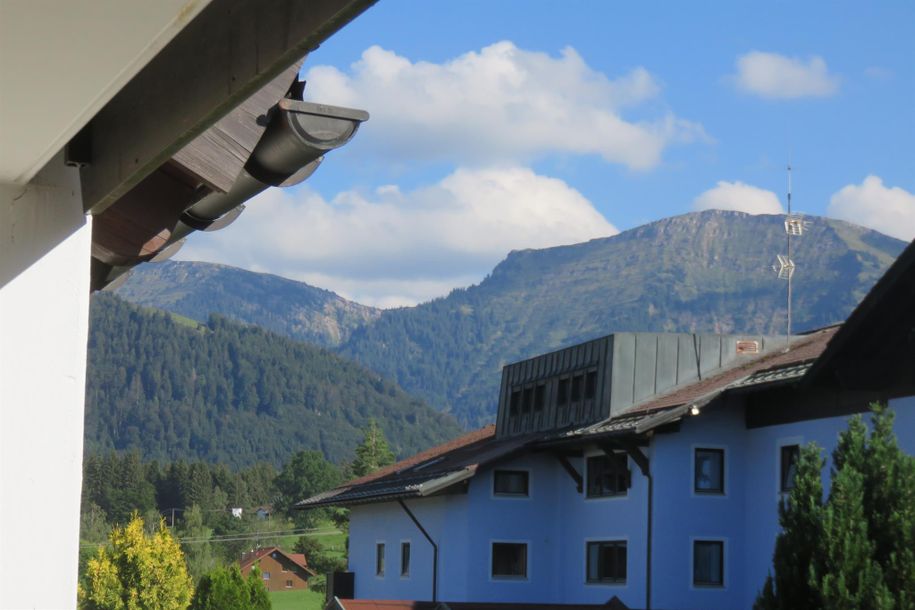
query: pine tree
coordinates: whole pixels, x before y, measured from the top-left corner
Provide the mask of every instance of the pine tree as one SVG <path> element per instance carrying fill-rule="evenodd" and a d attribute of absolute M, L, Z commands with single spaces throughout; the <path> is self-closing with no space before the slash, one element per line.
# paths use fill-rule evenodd
<path fill-rule="evenodd" d="M 293 519 L 297 527 L 311 527 L 319 517 L 324 515 L 327 511 L 301 511 L 293 509 L 296 503 L 315 494 L 331 489 L 340 482 L 339 472 L 335 466 L 326 460 L 319 451 L 300 451 L 284 467 L 275 480 L 275 486 L 280 494 L 275 503 L 275 508 Z"/>
<path fill-rule="evenodd" d="M 243 577 L 237 564 L 227 567 L 223 567 L 213 570 L 202 577 L 196 590 L 189 610 L 270 610 L 271 604 L 266 590 L 256 567 L 252 568 L 247 579 Z"/>
<path fill-rule="evenodd" d="M 395 459 L 383 432 L 372 418 L 365 430 L 362 443 L 356 448 L 354 461 L 351 466 L 353 474 L 358 477 L 364 476 L 390 464 L 394 463 Z"/>
<path fill-rule="evenodd" d="M 821 461 L 811 470 L 808 446 L 802 450 L 795 487 L 786 503 L 780 507 L 781 532 L 777 540 L 773 561 L 776 575 L 768 578 L 755 606 L 762 610 L 798 608 L 876 609 L 915 610 L 915 457 L 904 454 L 898 447 L 893 430 L 894 413 L 884 406 L 870 405 L 873 411 L 871 435 L 860 415 L 851 418 L 833 453 L 832 485 L 828 501 L 823 505 L 820 479 Z"/>
<path fill-rule="evenodd" d="M 886 585 L 896 598 L 896 607 L 902 609 L 915 609 L 915 458 L 906 454 L 899 448 L 893 431 L 894 413 L 885 406 L 873 405 L 874 412 L 872 431 L 867 449 L 866 459 L 859 468 L 865 477 L 864 511 L 868 516 L 870 537 L 875 544 L 874 558 L 883 566 Z"/>
<path fill-rule="evenodd" d="M 204 524 L 204 517 L 201 508 L 196 504 L 184 512 L 183 537 L 194 541 L 184 545 L 185 549 L 188 567 L 191 577 L 197 580 L 217 566 L 219 561 L 215 554 L 210 541 L 213 534 L 213 529 L 208 527 Z"/>
<path fill-rule="evenodd" d="M 883 580 L 882 568 L 874 559 L 874 543 L 868 538 L 868 526 L 863 507 L 864 485 L 864 476 L 847 462 L 834 476 L 829 499 L 824 511 L 820 552 L 814 559 L 810 577 L 810 587 L 818 592 L 824 607 L 833 610 L 891 610 L 894 606 L 894 602 Z"/>
<path fill-rule="evenodd" d="M 776 541 L 773 561 L 776 569 L 774 576 L 769 576 L 762 593 L 754 608 L 762 610 L 791 610 L 801 608 L 813 610 L 823 607 L 820 595 L 809 583 L 810 570 L 819 547 L 819 542 L 822 536 L 823 510 L 823 491 L 821 473 L 824 463 L 821 448 L 812 443 L 801 449 L 796 471 L 795 484 L 787 500 L 782 500 L 779 509 L 779 520 L 782 530 Z"/>

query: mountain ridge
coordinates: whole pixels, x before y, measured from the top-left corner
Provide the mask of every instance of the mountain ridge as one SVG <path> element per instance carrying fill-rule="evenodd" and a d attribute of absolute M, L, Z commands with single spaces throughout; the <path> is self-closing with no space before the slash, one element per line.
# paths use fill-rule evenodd
<path fill-rule="evenodd" d="M 204 323 L 211 312 L 216 311 L 237 321 L 256 325 L 294 339 L 307 341 L 326 347 L 334 347 L 346 340 L 353 329 L 377 318 L 382 310 L 347 300 L 331 291 L 273 274 L 253 272 L 222 264 L 185 261 L 168 261 L 144 265 L 134 270 L 131 276 L 115 293 L 126 300 L 142 305 L 170 311 Z M 250 298 L 251 294 L 267 295 L 267 302 L 259 303 Z"/>
<path fill-rule="evenodd" d="M 785 284 L 771 271 L 776 255 L 785 252 L 784 215 L 751 215 L 740 212 L 709 210 L 658 220 L 614 235 L 577 244 L 511 251 L 480 283 L 412 307 L 384 310 L 372 319 L 347 328 L 346 338 L 334 346 L 337 352 L 397 382 L 405 389 L 471 426 L 493 420 L 500 370 L 504 364 L 616 331 L 784 333 L 785 325 Z M 842 321 L 906 244 L 901 241 L 844 221 L 808 216 L 806 234 L 794 239 L 795 279 L 794 329 L 810 329 Z"/>

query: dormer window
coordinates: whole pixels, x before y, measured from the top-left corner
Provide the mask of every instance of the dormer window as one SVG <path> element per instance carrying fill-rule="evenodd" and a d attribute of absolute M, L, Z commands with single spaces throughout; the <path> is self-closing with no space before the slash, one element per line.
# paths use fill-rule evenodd
<path fill-rule="evenodd" d="M 573 375 L 571 386 L 571 401 L 575 403 L 580 401 L 582 397 L 583 383 L 583 375 L 579 374 L 574 376 Z"/>
<path fill-rule="evenodd" d="M 537 412 L 543 411 L 545 406 L 546 398 L 546 385 L 542 383 L 536 386 L 534 394 L 534 411 Z"/>
<path fill-rule="evenodd" d="M 569 378 L 564 378 L 559 380 L 558 384 L 557 397 L 557 406 L 562 407 L 568 404 L 569 398 L 569 390 L 570 382 Z"/>
<path fill-rule="evenodd" d="M 510 409 L 509 413 L 511 417 L 517 416 L 520 412 L 521 402 L 521 389 L 516 389 L 512 391 L 510 401 Z"/>
<path fill-rule="evenodd" d="M 589 371 L 586 376 L 585 383 L 585 400 L 592 400 L 596 397 L 597 379 L 597 371 Z"/>
<path fill-rule="evenodd" d="M 524 389 L 523 394 L 523 399 L 522 403 L 523 407 L 523 413 L 527 414 L 531 413 L 533 405 L 534 393 L 534 387 L 529 387 Z"/>

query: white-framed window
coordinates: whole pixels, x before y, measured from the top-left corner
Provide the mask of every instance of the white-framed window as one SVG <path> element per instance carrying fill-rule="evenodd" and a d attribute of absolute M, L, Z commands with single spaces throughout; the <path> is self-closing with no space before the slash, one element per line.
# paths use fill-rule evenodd
<path fill-rule="evenodd" d="M 526 469 L 495 469 L 492 474 L 493 483 L 492 490 L 492 496 L 496 498 L 528 498 L 530 495 L 530 471 Z"/>
<path fill-rule="evenodd" d="M 626 585 L 628 569 L 628 540 L 621 538 L 610 538 L 598 540 L 586 540 L 585 547 L 586 554 L 585 563 L 585 576 L 587 584 L 612 585 Z"/>
<path fill-rule="evenodd" d="M 695 537 L 690 539 L 691 549 L 691 588 L 714 589 L 722 589 L 726 587 L 726 566 L 727 548 L 726 539 L 711 537 Z"/>
<path fill-rule="evenodd" d="M 725 496 L 727 491 L 726 479 L 727 471 L 727 452 L 725 447 L 712 445 L 693 445 L 693 453 L 692 492 L 694 496 Z"/>
<path fill-rule="evenodd" d="M 411 543 L 408 539 L 401 542 L 400 569 L 400 574 L 401 578 L 409 578 L 410 574 L 411 556 Z"/>
<path fill-rule="evenodd" d="M 285 588 L 293 588 L 293 581 L 291 580 L 286 580 L 285 583 Z"/>
<path fill-rule="evenodd" d="M 265 581 L 269 581 L 271 577 L 271 575 L 269 571 L 266 571 L 262 572 L 262 579 Z"/>
<path fill-rule="evenodd" d="M 528 557 L 529 545 L 527 541 L 516 541 L 500 540 L 491 542 L 491 580 L 528 580 L 529 564 Z"/>
<path fill-rule="evenodd" d="M 800 448 L 803 443 L 803 437 L 799 436 L 791 436 L 777 439 L 775 445 L 775 481 L 776 495 L 779 499 L 784 495 L 789 493 L 794 486 L 794 482 L 796 474 L 797 462 L 800 452 Z"/>
<path fill-rule="evenodd" d="M 627 496 L 631 478 L 627 454 L 620 452 L 606 453 L 602 452 L 598 454 L 585 456 L 585 471 L 586 492 L 585 497 L 589 499 Z"/>
<path fill-rule="evenodd" d="M 383 578 L 385 573 L 385 541 L 378 541 L 376 544 L 376 552 L 375 556 L 376 572 L 375 570 L 376 577 Z"/>
<path fill-rule="evenodd" d="M 788 493 L 794 488 L 798 462 L 800 451 L 800 446 L 796 444 L 790 445 L 782 445 L 780 448 L 780 493 Z"/>

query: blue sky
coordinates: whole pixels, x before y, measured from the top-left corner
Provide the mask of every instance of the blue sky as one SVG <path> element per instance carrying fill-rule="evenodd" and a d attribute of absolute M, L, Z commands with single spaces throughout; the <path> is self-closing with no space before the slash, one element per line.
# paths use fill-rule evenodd
<path fill-rule="evenodd" d="M 840 217 L 910 240 L 915 236 L 915 158 L 910 151 L 915 132 L 915 3 L 669 2 L 665 3 L 382 0 L 311 54 L 302 70 L 311 100 L 365 108 L 373 115 L 349 145 L 328 155 L 323 167 L 303 186 L 285 191 L 272 190 L 255 200 L 234 227 L 190 243 L 183 257 L 223 262 L 304 280 L 365 303 L 386 306 L 417 303 L 480 280 L 511 249 L 575 243 L 699 208 L 720 207 L 776 214 L 784 202 L 786 161 L 794 166 L 794 208 L 807 213 Z"/>

